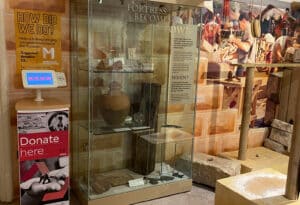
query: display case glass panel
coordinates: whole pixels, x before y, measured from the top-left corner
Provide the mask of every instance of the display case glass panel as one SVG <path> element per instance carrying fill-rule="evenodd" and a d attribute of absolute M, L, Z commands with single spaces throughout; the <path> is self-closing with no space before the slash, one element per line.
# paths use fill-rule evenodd
<path fill-rule="evenodd" d="M 78 193 L 87 200 L 93 200 L 157 186 L 191 180 L 191 163 L 193 146 L 194 110 L 199 53 L 199 26 L 193 24 L 192 14 L 197 5 L 189 4 L 176 4 L 168 1 L 122 0 L 78 0 L 71 3 L 72 29 L 72 116 L 73 160 L 73 184 Z"/>

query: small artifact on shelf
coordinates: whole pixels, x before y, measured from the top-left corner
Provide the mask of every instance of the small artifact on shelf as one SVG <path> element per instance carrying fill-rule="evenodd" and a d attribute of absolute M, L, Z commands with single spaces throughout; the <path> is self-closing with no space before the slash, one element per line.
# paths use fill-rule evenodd
<path fill-rule="evenodd" d="M 96 69 L 101 70 L 105 70 L 107 67 L 104 61 L 105 60 L 100 60 L 100 61 L 96 67 Z"/>
<path fill-rule="evenodd" d="M 109 179 L 105 179 L 107 180 L 93 180 L 91 184 L 92 189 L 98 194 L 99 194 L 103 193 L 107 191 L 112 187 L 110 182 Z"/>
<path fill-rule="evenodd" d="M 112 70 L 121 70 L 123 68 L 123 64 L 121 60 L 119 60 L 115 62 L 112 64 Z"/>
<path fill-rule="evenodd" d="M 130 101 L 128 96 L 123 92 L 121 90 L 122 87 L 120 83 L 114 81 L 110 83 L 110 88 L 107 94 L 104 94 L 100 96 L 99 100 L 100 106 L 100 110 L 104 120 L 106 123 L 112 126 L 118 126 L 122 124 L 129 113 L 130 107 Z"/>
<path fill-rule="evenodd" d="M 185 175 L 179 172 L 175 171 L 172 175 L 172 176 L 180 178 L 183 178 L 184 176 Z"/>
<path fill-rule="evenodd" d="M 159 179 L 153 178 L 146 178 L 148 179 L 150 184 L 154 185 L 159 183 Z"/>
<path fill-rule="evenodd" d="M 128 181 L 133 179 L 134 178 L 130 175 L 126 173 L 119 171 L 115 172 L 109 173 L 105 173 L 97 175 L 94 176 L 91 181 L 91 185 L 94 191 L 98 194 L 104 193 L 105 192 L 109 190 L 110 188 L 122 185 L 126 185 L 128 182 Z"/>
<path fill-rule="evenodd" d="M 109 60 L 107 59 L 103 59 L 99 60 L 99 62 L 96 67 L 97 70 L 122 70 L 123 68 L 123 64 L 122 60 L 116 60 L 114 63 L 114 59 Z M 118 59 L 120 59 L 119 57 Z"/>
<path fill-rule="evenodd" d="M 164 175 L 160 177 L 160 180 L 163 181 L 170 181 L 174 179 L 174 178 L 175 177 L 171 176 Z"/>

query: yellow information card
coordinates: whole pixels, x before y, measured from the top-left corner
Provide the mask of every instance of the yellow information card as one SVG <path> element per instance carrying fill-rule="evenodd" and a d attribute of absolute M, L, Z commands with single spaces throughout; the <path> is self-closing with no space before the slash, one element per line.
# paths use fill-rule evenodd
<path fill-rule="evenodd" d="M 15 9 L 15 23 L 16 45 L 16 53 L 17 71 L 19 72 L 24 69 L 46 70 L 45 69 L 60 71 L 61 69 L 61 19 L 59 14 L 40 11 L 25 10 Z"/>

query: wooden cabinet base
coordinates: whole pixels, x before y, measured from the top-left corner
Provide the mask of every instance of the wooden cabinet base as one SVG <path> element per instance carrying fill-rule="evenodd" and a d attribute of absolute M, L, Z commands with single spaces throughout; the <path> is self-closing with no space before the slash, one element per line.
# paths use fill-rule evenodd
<path fill-rule="evenodd" d="M 127 205 L 150 200 L 179 193 L 190 191 L 192 187 L 192 180 L 190 179 L 186 179 L 188 180 L 183 180 L 175 182 L 163 184 L 151 187 L 143 188 L 124 193 L 101 198 L 97 199 L 89 200 L 84 199 L 81 192 L 77 192 L 79 191 L 75 189 L 76 195 L 79 199 L 82 204 L 85 205 L 97 205 L 101 204 L 114 205 Z"/>

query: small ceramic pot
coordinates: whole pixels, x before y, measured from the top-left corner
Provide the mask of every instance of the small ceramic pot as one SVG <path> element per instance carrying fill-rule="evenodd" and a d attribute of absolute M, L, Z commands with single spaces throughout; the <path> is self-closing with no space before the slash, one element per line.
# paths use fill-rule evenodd
<path fill-rule="evenodd" d="M 121 85 L 117 82 L 113 81 L 110 85 L 110 89 L 108 93 L 100 96 L 100 110 L 104 120 L 108 124 L 112 126 L 117 126 L 122 124 L 129 113 L 130 107 L 130 102 L 129 98 L 125 93 L 121 91 Z"/>

